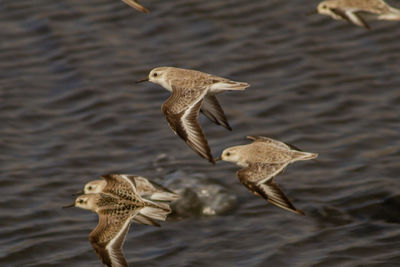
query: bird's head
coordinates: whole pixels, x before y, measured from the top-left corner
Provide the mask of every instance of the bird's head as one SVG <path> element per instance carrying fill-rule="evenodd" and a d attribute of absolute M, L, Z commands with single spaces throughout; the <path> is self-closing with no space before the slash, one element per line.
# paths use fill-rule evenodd
<path fill-rule="evenodd" d="M 75 207 L 88 210 L 94 211 L 96 206 L 96 202 L 98 198 L 98 194 L 85 194 L 76 198 L 75 202 L 69 205 L 64 206 L 63 208 Z"/>
<path fill-rule="evenodd" d="M 326 15 L 333 17 L 337 17 L 337 16 L 332 10 L 333 7 L 334 9 L 334 1 L 322 1 L 317 7 L 317 11 L 319 14 Z"/>
<path fill-rule="evenodd" d="M 84 187 L 84 191 L 83 189 L 84 194 L 97 193 L 103 192 L 102 191 L 106 185 L 106 181 L 102 180 L 95 180 L 90 182 L 88 182 Z"/>
<path fill-rule="evenodd" d="M 163 86 L 166 80 L 166 74 L 168 71 L 168 67 L 158 67 L 151 70 L 147 78 L 138 81 L 135 83 L 139 83 L 148 81 L 153 83 L 158 84 Z"/>
<path fill-rule="evenodd" d="M 222 153 L 219 159 L 230 162 L 237 163 L 241 161 L 242 159 L 239 147 L 229 147 L 231 148 L 226 148 Z"/>

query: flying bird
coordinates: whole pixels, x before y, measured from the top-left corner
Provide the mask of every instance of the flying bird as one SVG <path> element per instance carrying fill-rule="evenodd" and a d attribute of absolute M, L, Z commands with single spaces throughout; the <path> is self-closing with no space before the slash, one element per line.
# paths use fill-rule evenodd
<path fill-rule="evenodd" d="M 248 83 L 234 81 L 198 71 L 171 67 L 159 67 L 150 71 L 148 78 L 139 81 L 136 83 L 147 81 L 160 85 L 172 93 L 168 99 L 162 106 L 162 110 L 172 130 L 184 140 L 187 144 L 192 149 L 202 157 L 215 164 L 207 139 L 198 122 L 198 117 L 200 110 L 209 119 L 217 125 L 221 125 L 227 129 L 232 130 L 222 108 L 216 98 L 216 94 L 226 91 L 241 91 L 250 86 Z"/>
<path fill-rule="evenodd" d="M 102 176 L 108 182 L 102 191 L 111 193 L 91 193 L 82 195 L 78 197 L 73 204 L 65 206 L 63 208 L 74 207 L 89 210 L 98 214 L 99 218 L 99 222 L 96 228 L 90 233 L 89 238 L 92 245 L 102 262 L 109 267 L 127 267 L 128 265 L 122 250 L 123 245 L 132 220 L 148 225 L 159 226 L 159 224 L 154 220 L 165 221 L 171 210 L 168 204 L 156 202 L 144 199 L 137 193 L 134 182 L 128 179 L 112 176 Z"/>
<path fill-rule="evenodd" d="M 279 207 L 298 214 L 304 215 L 304 212 L 296 208 L 282 191 L 274 180 L 274 177 L 278 175 L 291 163 L 302 160 L 309 160 L 317 157 L 319 155 L 314 153 L 304 152 L 293 146 L 270 138 L 257 136 L 248 136 L 247 138 L 254 141 L 250 144 L 230 147 L 225 149 L 217 160 L 222 160 L 235 163 L 243 168 L 237 172 L 238 178 L 243 185 L 256 195 L 261 197 L 273 204 Z"/>
<path fill-rule="evenodd" d="M 400 20 L 400 10 L 390 6 L 382 0 L 327 0 L 320 3 L 317 8 L 317 13 L 330 16 L 334 19 L 339 20 L 345 20 L 355 25 L 369 29 L 371 29 L 366 20 Z"/>

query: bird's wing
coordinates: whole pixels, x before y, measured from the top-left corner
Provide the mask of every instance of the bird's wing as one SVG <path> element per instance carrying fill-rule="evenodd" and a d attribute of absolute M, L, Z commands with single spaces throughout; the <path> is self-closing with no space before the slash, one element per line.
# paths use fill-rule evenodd
<path fill-rule="evenodd" d="M 107 193 L 117 195 L 122 198 L 135 202 L 142 202 L 141 198 L 136 189 L 135 180 L 130 178 L 128 175 L 122 174 L 109 174 L 101 176 L 107 183 L 104 189 L 103 190 L 104 193 Z"/>
<path fill-rule="evenodd" d="M 354 9 L 346 10 L 346 11 L 342 9 L 338 8 L 331 8 L 331 11 L 338 16 L 345 20 L 346 20 L 351 23 L 361 27 L 366 27 L 364 28 L 370 29 L 369 25 L 366 22 L 357 12 L 359 10 L 352 10 Z"/>
<path fill-rule="evenodd" d="M 148 13 L 150 12 L 136 1 L 138 0 L 122 0 L 123 2 L 132 7 L 143 13 Z"/>
<path fill-rule="evenodd" d="M 349 11 L 345 13 L 347 14 L 349 18 L 352 23 L 361 27 L 363 27 L 367 29 L 371 29 L 367 22 L 365 20 L 361 15 L 359 12 L 353 11 Z"/>
<path fill-rule="evenodd" d="M 260 142 L 269 143 L 281 148 L 289 150 L 292 150 L 303 151 L 301 150 L 295 146 L 294 145 L 279 141 L 275 140 L 271 138 L 260 136 L 247 136 L 247 138 L 254 141 L 255 142 Z"/>
<path fill-rule="evenodd" d="M 257 163 L 249 165 L 251 166 L 242 169 L 237 172 L 237 175 L 242 184 L 255 194 L 265 199 L 271 203 L 277 206 L 292 212 L 299 214 L 304 215 L 304 213 L 296 208 L 290 201 L 275 182 L 273 178 L 275 176 L 282 172 L 287 165 L 287 163 L 280 163 L 268 164 Z"/>
<path fill-rule="evenodd" d="M 140 224 L 143 224 L 153 226 L 160 227 L 160 224 L 159 224 L 151 218 L 141 214 L 137 214 L 132 220 Z"/>
<path fill-rule="evenodd" d="M 201 107 L 201 112 L 208 118 L 213 122 L 218 125 L 221 125 L 227 129 L 231 131 L 232 129 L 229 124 L 224 112 L 217 99 L 216 96 L 212 95 L 205 95 L 203 103 Z"/>
<path fill-rule="evenodd" d="M 128 265 L 122 250 L 126 235 L 129 229 L 132 218 L 138 214 L 139 210 L 138 208 L 129 214 L 120 215 L 116 216 L 110 216 L 106 214 L 99 212 L 99 222 L 96 228 L 89 234 L 89 239 L 98 256 L 105 265 L 111 267 L 128 267 Z"/>
<path fill-rule="evenodd" d="M 137 191 L 141 196 L 152 200 L 165 201 L 171 201 L 175 200 L 179 198 L 179 195 L 178 195 L 170 190 L 146 178 L 140 176 L 126 175 L 135 181 Z"/>
<path fill-rule="evenodd" d="M 177 88 L 173 86 L 173 92 L 166 102 L 162 106 L 162 110 L 172 130 L 178 135 L 196 152 L 201 156 L 215 165 L 215 162 L 213 158 L 205 135 L 198 122 L 198 116 L 203 100 L 203 98 L 207 92 L 207 88 Z"/>

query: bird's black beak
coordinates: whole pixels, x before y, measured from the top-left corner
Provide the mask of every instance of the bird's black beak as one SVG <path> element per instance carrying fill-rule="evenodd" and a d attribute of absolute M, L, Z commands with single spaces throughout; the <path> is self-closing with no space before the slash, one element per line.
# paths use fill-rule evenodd
<path fill-rule="evenodd" d="M 71 195 L 74 196 L 79 196 L 85 193 L 84 192 L 83 190 L 79 191 L 78 191 Z"/>
<path fill-rule="evenodd" d="M 136 83 L 140 83 L 149 81 L 149 79 L 147 78 L 145 79 L 144 79 L 136 81 Z"/>
<path fill-rule="evenodd" d="M 75 203 L 71 203 L 73 204 L 66 205 L 61 208 L 70 208 L 75 206 Z"/>
<path fill-rule="evenodd" d="M 313 9 L 315 10 L 310 11 L 307 13 L 305 14 L 308 16 L 318 14 L 318 10 L 317 9 Z"/>
<path fill-rule="evenodd" d="M 218 157 L 213 160 L 218 161 L 222 160 L 222 158 L 220 157 L 222 156 Z"/>

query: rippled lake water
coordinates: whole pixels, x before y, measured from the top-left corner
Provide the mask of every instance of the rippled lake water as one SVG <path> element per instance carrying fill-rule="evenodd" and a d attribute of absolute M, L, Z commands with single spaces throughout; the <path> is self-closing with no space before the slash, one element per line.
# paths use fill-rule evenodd
<path fill-rule="evenodd" d="M 131 173 L 149 177 L 180 192 L 184 200 L 175 205 L 176 213 L 160 228 L 132 224 L 123 250 L 130 266 L 400 266 L 400 40 L 400 23 L 372 21 L 370 31 L 322 16 L 306 16 L 318 1 L 238 0 L 210 1 L 202 0 L 141 1 L 152 12 L 146 16 L 117 0 L 36 0 L 1 0 L 0 5 L 0 206 L 0 266 L 101 266 L 88 240 L 89 233 L 97 224 L 97 215 L 80 209 L 61 210 L 61 206 L 74 200 L 71 194 L 82 188 L 83 184 L 106 173 Z M 231 133 L 201 117 L 200 121 L 216 157 L 226 146 L 246 143 L 245 135 L 265 135 L 293 144 L 307 151 L 319 153 L 319 159 L 290 165 L 276 180 L 299 209 L 304 210 L 307 216 L 303 217 L 282 210 L 253 195 L 238 182 L 235 173 L 238 168 L 232 164 L 221 162 L 213 166 L 190 150 L 169 128 L 159 108 L 170 94 L 157 85 L 133 83 L 147 75 L 149 70 L 158 66 L 172 66 L 195 69 L 252 84 L 245 92 L 229 92 L 218 96 L 233 129 Z"/>

